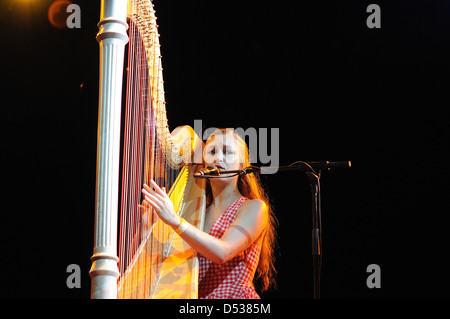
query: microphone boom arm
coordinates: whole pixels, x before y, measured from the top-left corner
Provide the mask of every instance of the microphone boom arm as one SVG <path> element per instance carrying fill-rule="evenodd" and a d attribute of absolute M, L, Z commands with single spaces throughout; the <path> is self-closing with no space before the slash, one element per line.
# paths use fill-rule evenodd
<path fill-rule="evenodd" d="M 249 173 L 253 173 L 272 174 L 279 171 L 294 171 L 294 170 L 306 172 L 311 172 L 317 175 L 316 170 L 324 170 L 329 171 L 333 169 L 342 168 L 351 168 L 351 161 L 347 161 L 331 162 L 327 161 L 313 162 L 308 162 L 298 161 L 286 166 L 268 166 L 264 167 L 250 166 L 240 170 L 214 170 L 210 172 L 206 172 L 200 171 L 202 173 L 194 175 L 194 177 L 199 178 L 224 178 L 233 177 L 239 175 L 244 175 Z M 227 176 L 220 176 L 225 173 Z M 235 174 L 233 175 L 228 175 L 229 174 Z"/>

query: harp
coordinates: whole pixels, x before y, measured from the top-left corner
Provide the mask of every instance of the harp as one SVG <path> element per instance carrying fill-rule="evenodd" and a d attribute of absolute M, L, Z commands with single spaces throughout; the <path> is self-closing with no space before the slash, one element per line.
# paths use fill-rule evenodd
<path fill-rule="evenodd" d="M 91 283 L 91 298 L 197 298 L 198 262 L 195 252 L 168 226 L 163 223 L 151 209 L 141 206 L 141 188 L 152 179 L 167 189 L 177 212 L 196 227 L 203 229 L 205 200 L 203 180 L 193 179 L 193 172 L 197 169 L 195 163 L 201 163 L 202 142 L 190 126 L 181 126 L 170 132 L 168 128 L 165 104 L 159 39 L 154 8 L 150 0 L 102 0 L 98 39 L 100 47 L 100 77 L 98 133 L 94 249 L 90 271 Z M 122 79 L 124 71 L 125 47 L 128 42 L 128 53 L 126 100 L 125 107 L 122 113 Z"/>

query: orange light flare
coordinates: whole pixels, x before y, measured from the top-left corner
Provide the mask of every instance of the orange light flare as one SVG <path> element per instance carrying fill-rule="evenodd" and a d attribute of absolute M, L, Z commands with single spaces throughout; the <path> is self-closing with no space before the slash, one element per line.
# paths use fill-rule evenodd
<path fill-rule="evenodd" d="M 45 1 L 41 0 L 0 0 L 0 19 L 9 19 L 14 27 L 14 28 L 19 27 L 27 28 L 33 26 L 37 23 L 41 23 L 42 15 L 45 11 L 48 4 L 50 0 Z"/>
<path fill-rule="evenodd" d="M 70 13 L 66 12 L 68 4 L 69 5 L 73 3 L 69 0 L 56 0 L 49 6 L 48 13 L 48 19 L 51 25 L 56 28 L 60 28 L 61 29 L 66 27 L 66 21 Z M 32 0 L 21 0 L 24 1 L 34 1 Z"/>

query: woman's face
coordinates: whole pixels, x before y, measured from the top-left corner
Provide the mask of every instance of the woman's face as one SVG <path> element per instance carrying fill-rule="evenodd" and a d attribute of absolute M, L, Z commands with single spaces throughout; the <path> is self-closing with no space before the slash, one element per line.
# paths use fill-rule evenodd
<path fill-rule="evenodd" d="M 203 154 L 203 158 L 206 166 L 214 165 L 215 166 L 222 170 L 236 170 L 241 169 L 242 166 L 240 162 L 241 157 L 241 148 L 239 144 L 235 139 L 233 134 L 219 133 L 211 136 L 206 145 Z"/>

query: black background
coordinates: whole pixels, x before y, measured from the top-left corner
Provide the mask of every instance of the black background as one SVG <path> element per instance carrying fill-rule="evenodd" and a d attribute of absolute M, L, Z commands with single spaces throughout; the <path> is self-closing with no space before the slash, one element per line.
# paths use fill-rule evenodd
<path fill-rule="evenodd" d="M 287 165 L 295 161 L 352 160 L 352 169 L 322 174 L 323 261 L 321 291 L 322 298 L 449 298 L 449 281 L 446 274 L 448 243 L 447 229 L 449 209 L 448 201 L 450 169 L 447 160 L 449 136 L 448 91 L 450 84 L 450 3 L 443 1 L 375 1 L 381 8 L 381 29 L 369 29 L 366 24 L 368 1 L 289 1 L 285 0 L 205 1 L 155 0 L 162 49 L 168 118 L 171 130 L 180 125 L 194 125 L 194 120 L 201 119 L 204 127 L 280 128 L 280 165 Z M 1 234 L 2 254 L 0 284 L 2 298 L 89 298 L 90 286 L 89 271 L 93 245 L 97 127 L 99 49 L 95 38 L 100 12 L 100 1 L 72 1 L 81 7 L 81 29 L 56 29 L 48 22 L 47 11 L 51 1 L 7 1 L 0 4 L 1 60 L 2 185 Z M 312 298 L 311 217 L 311 200 L 308 181 L 302 174 L 279 174 L 263 177 L 280 225 L 278 229 L 278 289 L 264 294 L 263 298 Z M 79 264 L 82 272 L 81 289 L 69 289 L 66 285 L 68 264 Z M 381 289 L 368 289 L 366 267 L 377 263 L 381 268 Z"/>

